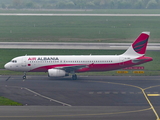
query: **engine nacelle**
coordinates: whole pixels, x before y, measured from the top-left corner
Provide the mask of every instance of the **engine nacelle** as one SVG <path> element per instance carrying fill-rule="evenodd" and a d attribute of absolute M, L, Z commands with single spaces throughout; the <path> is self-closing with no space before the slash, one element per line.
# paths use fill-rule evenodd
<path fill-rule="evenodd" d="M 48 76 L 51 77 L 62 77 L 66 76 L 66 72 L 64 70 L 56 69 L 49 69 L 48 72 Z"/>

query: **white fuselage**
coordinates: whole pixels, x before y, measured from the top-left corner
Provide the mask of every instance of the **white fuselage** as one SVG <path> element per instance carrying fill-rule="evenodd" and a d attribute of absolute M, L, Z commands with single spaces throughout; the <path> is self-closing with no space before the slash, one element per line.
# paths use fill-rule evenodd
<path fill-rule="evenodd" d="M 50 69 L 57 68 L 69 66 L 82 65 L 87 65 L 88 67 L 84 69 L 84 68 L 78 70 L 75 72 L 79 72 L 96 71 L 104 71 L 117 69 L 135 65 L 136 64 L 131 62 L 131 60 L 138 58 L 136 56 L 132 56 L 114 55 L 88 55 L 82 56 L 84 55 L 79 55 L 77 56 L 23 56 L 17 57 L 13 59 L 5 65 L 5 69 L 6 68 L 10 70 L 28 72 L 47 72 L 49 68 Z M 128 62 L 130 63 L 127 63 Z"/>

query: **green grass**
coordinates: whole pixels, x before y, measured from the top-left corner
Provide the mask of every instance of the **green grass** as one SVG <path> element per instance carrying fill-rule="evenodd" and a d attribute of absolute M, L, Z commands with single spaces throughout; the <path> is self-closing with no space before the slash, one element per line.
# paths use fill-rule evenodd
<path fill-rule="evenodd" d="M 7 106 L 21 106 L 22 104 L 11 100 L 3 97 L 0 97 L 0 106 L 4 106 L 2 105 Z"/>
<path fill-rule="evenodd" d="M 39 50 L 29 49 L 0 49 L 0 56 L 4 56 L 0 59 L 1 60 L 0 64 L 0 68 L 4 69 L 3 68 L 4 64 L 9 61 L 13 58 L 18 56 L 27 55 L 25 54 L 32 55 L 90 55 L 88 54 L 97 55 L 108 55 L 121 54 L 125 51 L 123 50 L 69 50 L 63 49 L 65 50 L 59 49 L 44 50 L 38 49 Z M 139 74 L 142 75 L 160 75 L 160 71 L 159 62 L 160 57 L 159 55 L 159 51 L 147 51 L 146 56 L 149 56 L 153 58 L 153 61 L 140 65 L 145 67 L 145 74 Z M 116 71 L 107 71 L 107 72 L 85 73 L 81 73 L 84 75 L 124 75 L 122 74 L 117 74 Z M 20 72 L 14 72 L 6 70 L 1 70 L 1 75 L 22 75 L 22 73 Z M 27 73 L 30 75 L 48 75 L 45 73 Z M 136 75 L 138 74 L 133 74 L 132 71 L 129 71 L 129 74 L 125 74 L 128 75 Z"/>
<path fill-rule="evenodd" d="M 70 17 L 54 16 L 50 17 L 34 16 L 0 16 L 0 42 L 4 42 L 8 41 L 13 42 L 64 42 L 131 42 L 143 31 L 150 31 L 151 33 L 150 42 L 160 42 L 159 40 L 160 36 L 159 32 L 160 30 L 160 17 Z"/>

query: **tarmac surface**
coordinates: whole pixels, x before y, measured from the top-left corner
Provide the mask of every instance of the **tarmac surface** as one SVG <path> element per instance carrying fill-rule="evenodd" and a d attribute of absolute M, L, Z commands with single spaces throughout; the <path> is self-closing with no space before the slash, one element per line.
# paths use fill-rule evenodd
<path fill-rule="evenodd" d="M 46 76 L 27 76 L 27 80 L 23 81 L 21 76 L 0 76 L 0 95 L 13 100 L 19 102 L 23 104 L 23 106 L 0 106 L 0 118 L 4 120 L 33 120 L 49 120 L 53 119 L 60 120 L 73 120 L 77 119 L 84 120 L 107 120 L 105 119 L 113 120 L 117 119 L 122 120 L 138 120 L 136 119 L 145 120 L 154 120 L 159 119 L 160 109 L 160 90 L 159 92 L 160 84 L 160 76 L 78 76 L 78 80 L 73 80 L 69 77 L 65 78 L 53 79 L 49 78 Z"/>

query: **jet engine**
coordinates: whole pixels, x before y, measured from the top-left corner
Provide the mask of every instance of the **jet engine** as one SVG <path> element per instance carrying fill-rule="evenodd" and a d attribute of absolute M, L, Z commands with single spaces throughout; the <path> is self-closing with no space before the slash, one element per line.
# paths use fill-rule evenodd
<path fill-rule="evenodd" d="M 56 69 L 49 69 L 48 72 L 48 76 L 51 77 L 63 77 L 67 75 L 67 74 L 64 70 Z"/>

